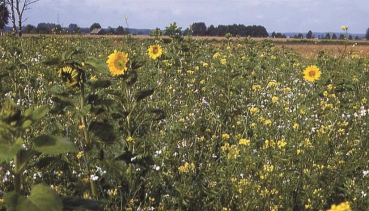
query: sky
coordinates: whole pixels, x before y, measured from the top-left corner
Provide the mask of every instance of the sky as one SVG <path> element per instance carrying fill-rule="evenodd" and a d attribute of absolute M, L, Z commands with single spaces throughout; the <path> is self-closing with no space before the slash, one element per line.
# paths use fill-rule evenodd
<path fill-rule="evenodd" d="M 274 32 L 279 33 L 296 32 L 305 33 L 309 31 L 316 32 L 341 32 L 341 26 L 346 24 L 349 28 L 347 32 L 365 34 L 369 26 L 369 0 L 40 0 L 30 6 L 24 13 L 24 18 L 27 18 L 23 25 L 31 24 L 35 26 L 39 23 L 52 23 L 59 24 L 63 27 L 68 27 L 72 22 L 80 27 L 89 27 L 94 23 L 98 23 L 104 28 L 120 26 L 141 29 L 153 29 L 158 28 L 163 29 L 174 22 L 183 29 L 188 28 L 192 23 L 203 22 L 208 26 L 242 24 L 246 26 L 251 25 L 263 25 L 269 33 Z"/>

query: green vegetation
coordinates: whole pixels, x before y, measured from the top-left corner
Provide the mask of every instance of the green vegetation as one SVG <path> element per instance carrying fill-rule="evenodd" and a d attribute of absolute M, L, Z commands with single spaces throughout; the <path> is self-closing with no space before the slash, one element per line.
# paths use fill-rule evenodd
<path fill-rule="evenodd" d="M 0 97 L 0 189 L 4 194 L 0 201 L 0 210 L 60 210 L 64 209 L 121 210 L 328 210 L 332 205 L 346 202 L 342 206 L 350 206 L 352 210 L 362 210 L 369 207 L 368 189 L 369 175 L 368 153 L 369 113 L 369 60 L 359 54 L 350 54 L 343 48 L 339 57 L 322 52 L 309 59 L 302 59 L 300 55 L 284 48 L 276 48 L 270 40 L 258 41 L 248 38 L 231 39 L 229 35 L 220 42 L 202 39 L 179 39 L 176 35 L 177 26 L 171 24 L 171 38 L 162 39 L 160 33 L 155 34 L 155 39 L 135 39 L 130 36 L 122 38 L 97 38 L 42 36 L 25 38 L 7 37 L 0 40 Z"/>

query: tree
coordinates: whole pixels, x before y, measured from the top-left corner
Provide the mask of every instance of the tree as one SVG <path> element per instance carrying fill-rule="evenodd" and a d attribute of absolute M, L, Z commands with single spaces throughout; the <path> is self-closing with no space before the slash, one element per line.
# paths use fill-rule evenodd
<path fill-rule="evenodd" d="M 206 35 L 206 32 L 207 28 L 204 22 L 196 22 L 198 23 L 193 23 L 191 27 L 192 31 L 192 35 L 197 36 L 202 36 Z"/>
<path fill-rule="evenodd" d="M 76 24 L 71 23 L 68 28 L 68 31 L 73 34 L 76 33 L 78 33 L 78 29 L 79 29 L 78 25 Z"/>
<path fill-rule="evenodd" d="M 119 35 L 123 35 L 124 33 L 124 28 L 122 26 L 118 26 L 116 30 L 116 34 Z"/>
<path fill-rule="evenodd" d="M 101 27 L 102 26 L 98 23 L 93 23 L 90 27 L 90 33 L 93 29 L 97 28 L 100 29 Z"/>
<path fill-rule="evenodd" d="M 2 35 L 2 30 L 4 29 L 5 25 L 7 25 L 9 21 L 9 11 L 4 2 L 0 4 L 0 31 Z"/>
<path fill-rule="evenodd" d="M 179 38 L 181 37 L 181 33 L 182 27 L 178 27 L 176 24 L 176 22 L 174 22 L 169 25 L 171 26 L 166 27 L 165 32 L 164 36 L 165 35 L 167 35 L 172 38 Z"/>
<path fill-rule="evenodd" d="M 294 36 L 294 38 L 304 39 L 303 38 L 303 36 L 300 32 L 299 34 Z"/>
<path fill-rule="evenodd" d="M 23 29 L 23 33 L 28 34 L 37 33 L 37 31 L 36 27 L 30 24 L 26 25 Z"/>
<path fill-rule="evenodd" d="M 214 27 L 214 25 L 210 25 L 207 29 L 207 33 L 205 33 L 209 36 L 217 36 L 218 33 L 217 28 Z"/>
<path fill-rule="evenodd" d="M 325 39 L 331 39 L 330 33 L 328 33 L 325 35 Z"/>
<path fill-rule="evenodd" d="M 333 32 L 332 38 L 333 40 L 337 39 L 337 35 L 334 33 Z"/>
<path fill-rule="evenodd" d="M 365 35 L 366 40 L 369 40 L 369 27 L 366 32 L 366 37 Z"/>
<path fill-rule="evenodd" d="M 312 32 L 310 29 L 306 35 L 307 40 L 308 39 L 312 39 Z"/>
<path fill-rule="evenodd" d="M 107 34 L 114 35 L 112 34 L 116 34 L 115 30 L 111 27 L 109 25 L 108 29 Z"/>
<path fill-rule="evenodd" d="M 23 15 L 25 10 L 28 10 L 30 5 L 35 3 L 39 1 L 40 0 L 6 0 L 6 1 L 10 7 L 11 14 L 12 28 L 14 33 L 17 33 L 18 31 L 18 34 L 21 38 L 22 34 L 22 26 L 23 22 L 27 20 L 27 18 L 23 19 Z M 16 18 L 18 22 L 18 28 L 17 30 L 16 23 Z"/>

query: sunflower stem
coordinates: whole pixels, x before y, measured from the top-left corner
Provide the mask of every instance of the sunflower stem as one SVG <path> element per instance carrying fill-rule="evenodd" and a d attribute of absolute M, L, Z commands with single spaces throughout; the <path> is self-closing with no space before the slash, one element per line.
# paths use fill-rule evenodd
<path fill-rule="evenodd" d="M 84 114 L 81 118 L 81 122 L 84 135 L 85 144 L 90 144 L 90 142 L 88 130 L 86 121 L 86 117 Z M 82 110 L 84 108 L 85 104 L 85 99 L 84 84 L 82 81 L 81 85 L 80 104 L 80 110 Z M 97 196 L 97 186 L 96 181 L 90 179 L 90 184 L 91 192 L 92 196 L 96 198 Z M 85 160 L 86 165 L 86 169 L 88 173 L 89 176 L 91 176 L 91 174 L 85 150 L 82 142 L 81 146 L 82 145 L 83 156 Z"/>

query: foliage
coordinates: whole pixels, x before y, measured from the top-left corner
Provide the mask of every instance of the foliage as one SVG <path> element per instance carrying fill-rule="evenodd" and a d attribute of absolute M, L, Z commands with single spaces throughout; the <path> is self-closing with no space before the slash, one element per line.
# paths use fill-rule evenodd
<path fill-rule="evenodd" d="M 8 9 L 4 3 L 0 3 L 0 30 L 4 29 L 4 27 L 8 24 L 9 20 L 9 16 L 10 14 Z"/>
<path fill-rule="evenodd" d="M 276 47 L 270 40 L 256 41 L 250 38 L 232 39 L 228 36 L 215 44 L 210 40 L 195 39 L 191 37 L 164 39 L 159 36 L 150 39 L 118 38 L 94 38 L 51 36 L 41 36 L 22 39 L 10 37 L 1 40 L 1 88 L 1 142 L 0 153 L 2 182 L 0 188 L 5 194 L 0 206 L 21 211 L 23 206 L 48 209 L 51 201 L 58 210 L 62 209 L 148 210 L 322 210 L 349 205 L 354 210 L 363 210 L 369 206 L 368 185 L 368 92 L 369 60 L 363 55 L 343 48 L 340 55 L 331 55 L 326 52 L 320 52 L 307 58 L 283 47 Z M 126 74 L 111 76 L 106 61 L 114 51 L 127 53 Z M 310 82 L 304 79 L 303 70 L 315 65 L 321 73 Z M 147 53 L 150 46 L 160 46 L 162 55 L 152 60 Z M 66 67 L 68 71 L 59 79 L 58 72 Z M 179 28 L 173 24 L 168 29 L 173 33 Z M 40 201 L 45 201 L 41 208 Z"/>
<path fill-rule="evenodd" d="M 101 27 L 102 26 L 98 23 L 93 23 L 90 27 L 90 32 L 95 29 L 100 29 Z"/>

